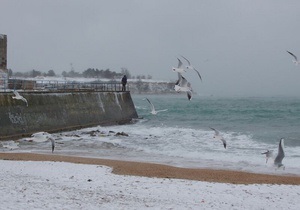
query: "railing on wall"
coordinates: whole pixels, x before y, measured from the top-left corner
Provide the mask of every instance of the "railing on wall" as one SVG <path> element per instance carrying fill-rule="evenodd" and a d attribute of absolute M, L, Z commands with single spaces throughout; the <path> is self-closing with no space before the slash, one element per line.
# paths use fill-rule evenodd
<path fill-rule="evenodd" d="M 0 81 L 0 84 L 4 84 L 0 88 L 0 92 L 5 92 L 13 90 L 34 91 L 60 92 L 64 92 L 69 91 L 67 92 L 78 91 L 98 91 L 109 92 L 122 91 L 122 84 L 118 82 L 110 81 L 112 82 L 102 82 L 98 81 L 94 82 L 88 82 L 66 81 L 44 80 L 28 80 L 12 79 Z M 128 85 L 126 85 L 126 91 L 130 90 L 129 89 Z"/>

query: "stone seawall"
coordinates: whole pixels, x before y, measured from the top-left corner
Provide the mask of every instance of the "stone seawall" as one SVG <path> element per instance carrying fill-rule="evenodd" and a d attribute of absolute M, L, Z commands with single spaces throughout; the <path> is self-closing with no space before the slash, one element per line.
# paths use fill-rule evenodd
<path fill-rule="evenodd" d="M 130 122 L 133 118 L 137 118 L 138 116 L 131 97 L 130 92 L 76 92 L 62 93 L 30 92 L 19 93 L 28 100 L 28 106 L 27 108 L 26 103 L 20 100 L 12 99 L 13 94 L 12 92 L 0 93 L 0 139 L 12 139 L 30 135 L 30 134 L 41 131 L 55 132 L 97 125 L 120 124 Z"/>

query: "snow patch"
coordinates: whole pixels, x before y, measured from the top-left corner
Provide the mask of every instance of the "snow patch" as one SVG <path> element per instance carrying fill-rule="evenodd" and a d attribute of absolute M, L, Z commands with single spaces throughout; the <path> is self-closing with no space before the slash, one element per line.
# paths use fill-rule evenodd
<path fill-rule="evenodd" d="M 179 179 L 155 178 L 115 175 L 111 173 L 111 169 L 105 166 L 76 164 L 60 162 L 12 161 L 0 160 L 1 169 L 0 174 L 0 185 L 1 189 L 0 193 L 1 207 L 5 209 L 121 209 L 225 209 L 298 209 L 300 186 L 284 185 L 239 185 L 219 183 L 212 183 Z"/>

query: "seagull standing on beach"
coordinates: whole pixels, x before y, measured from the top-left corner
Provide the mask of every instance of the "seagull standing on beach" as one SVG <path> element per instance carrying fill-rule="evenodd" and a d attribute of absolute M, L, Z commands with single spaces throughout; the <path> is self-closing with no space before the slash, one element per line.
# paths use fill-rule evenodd
<path fill-rule="evenodd" d="M 190 69 L 196 71 L 196 72 L 198 75 L 201 81 L 202 81 L 202 78 L 199 72 L 195 67 L 191 65 L 190 61 L 188 59 L 181 55 L 182 58 L 185 59 L 188 64 L 189 65 L 185 67 L 188 69 Z"/>
<path fill-rule="evenodd" d="M 54 140 L 51 136 L 47 136 L 47 138 L 50 142 L 51 140 L 52 152 L 53 154 L 55 146 L 55 141 Z"/>
<path fill-rule="evenodd" d="M 215 133 L 213 137 L 214 138 L 218 140 L 221 140 L 225 149 L 226 149 L 227 145 L 226 141 L 223 137 L 223 136 L 220 135 L 219 131 L 211 127 L 209 128 L 212 129 Z"/>
<path fill-rule="evenodd" d="M 191 85 L 179 72 L 178 74 L 178 79 L 176 83 L 174 88 L 176 92 L 187 92 L 187 96 L 190 101 L 192 97 L 192 90 Z"/>
<path fill-rule="evenodd" d="M 28 108 L 28 103 L 26 99 L 22 96 L 21 96 L 17 90 L 15 90 L 12 92 L 16 95 L 11 97 L 14 99 L 21 100 L 25 102 Z"/>
<path fill-rule="evenodd" d="M 146 99 L 149 103 L 151 108 L 151 112 L 150 113 L 154 115 L 155 115 L 159 112 L 167 111 L 169 109 L 159 110 L 156 111 L 154 106 L 148 98 L 143 99 L 145 100 Z"/>
<path fill-rule="evenodd" d="M 178 61 L 178 67 L 176 67 L 178 68 L 174 67 L 171 69 L 175 72 L 181 73 L 181 74 L 186 72 L 186 70 L 183 66 L 183 65 L 182 61 L 178 58 L 177 57 Z"/>
<path fill-rule="evenodd" d="M 292 53 L 288 51 L 287 52 L 294 57 L 293 63 L 297 66 L 300 64 L 300 61 L 298 61 L 297 57 Z"/>

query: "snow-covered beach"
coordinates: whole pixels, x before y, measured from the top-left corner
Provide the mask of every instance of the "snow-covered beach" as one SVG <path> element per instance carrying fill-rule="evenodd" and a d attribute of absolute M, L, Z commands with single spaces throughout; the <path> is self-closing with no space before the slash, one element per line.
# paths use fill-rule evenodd
<path fill-rule="evenodd" d="M 0 186 L 1 208 L 6 209 L 298 209 L 298 200 L 300 193 L 299 177 L 289 177 L 269 175 L 260 175 L 275 178 L 272 184 L 249 184 L 247 173 L 244 173 L 244 184 L 222 183 L 222 179 L 226 181 L 226 176 L 234 176 L 235 172 L 221 173 L 218 182 L 209 182 L 178 178 L 176 173 L 171 177 L 160 178 L 165 170 L 163 165 L 161 170 L 153 170 L 157 165 L 152 166 L 148 164 L 136 163 L 137 168 L 144 167 L 145 171 L 155 171 L 158 177 L 152 177 L 121 174 L 122 168 L 100 165 L 90 159 L 90 164 L 84 164 L 64 162 L 62 157 L 57 161 L 45 161 L 37 155 L 42 161 L 29 161 L 23 153 L 24 160 L 14 161 L 7 159 L 22 159 L 22 153 L 16 158 L 5 158 L 2 153 L 0 163 L 1 167 L 0 178 Z M 276 179 L 296 180 L 293 184 L 276 184 Z M 79 158 L 73 157 L 74 162 L 80 162 Z M 124 163 L 126 168 L 134 167 Z M 184 174 L 184 169 L 177 168 Z M 55 154 L 47 157 L 57 157 Z M 120 174 L 111 173 L 113 170 Z"/>

